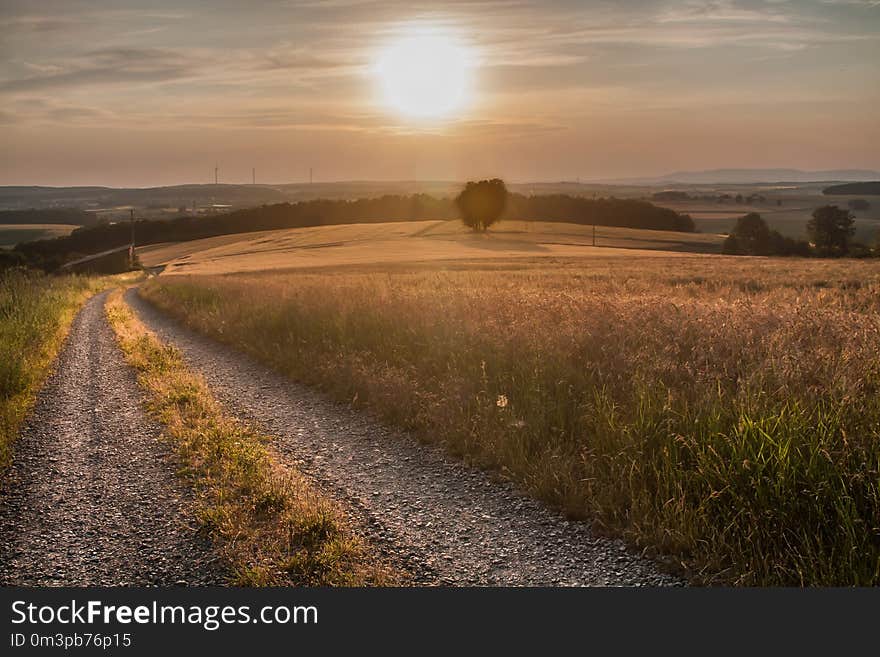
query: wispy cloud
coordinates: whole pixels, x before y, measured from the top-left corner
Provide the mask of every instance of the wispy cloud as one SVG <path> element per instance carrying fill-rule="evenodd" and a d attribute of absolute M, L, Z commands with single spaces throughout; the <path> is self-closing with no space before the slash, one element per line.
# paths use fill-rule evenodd
<path fill-rule="evenodd" d="M 721 117 L 764 116 L 778 129 L 814 108 L 840 126 L 861 121 L 880 99 L 876 63 L 880 57 L 880 0 L 455 0 L 439 3 L 426 0 L 293 0 L 209 3 L 193 0 L 122 3 L 106 0 L 4 0 L 0 5 L 0 97 L 4 130 L 34 125 L 72 132 L 89 126 L 197 135 L 206 130 L 242 137 L 253 133 L 316 134 L 339 149 L 354 137 L 432 135 L 463 148 L 465 143 L 553 142 L 561 149 L 572 134 L 597 134 L 625 120 L 639 122 L 618 133 L 623 143 L 647 124 L 658 131 L 685 116 L 704 116 L 703 124 L 723 126 Z M 450 32 L 474 51 L 478 64 L 475 99 L 459 118 L 436 125 L 410 123 L 391 114 L 380 104 L 371 64 L 385 43 L 421 24 Z M 573 162 L 591 148 L 570 140 Z M 843 127 L 836 146 L 864 143 L 864 137 L 845 139 Z M 756 132 L 755 151 L 774 135 Z M 801 134 L 790 143 L 804 144 L 820 136 Z M 280 137 L 271 148 L 288 148 Z"/>
<path fill-rule="evenodd" d="M 71 29 L 81 22 L 79 19 L 72 17 L 63 17 L 44 15 L 25 15 L 21 16 L 15 16 L 0 20 L 0 27 L 4 32 L 13 31 L 37 33 L 58 31 Z"/>
<path fill-rule="evenodd" d="M 876 8 L 880 8 L 880 0 L 822 0 L 823 4 L 832 5 L 854 6 L 859 7 Z"/>
<path fill-rule="evenodd" d="M 180 51 L 146 48 L 111 48 L 90 52 L 69 61 L 66 66 L 54 64 L 42 65 L 44 73 L 0 81 L 0 92 L 40 91 L 70 87 L 82 88 L 95 85 L 158 82 L 185 78 L 195 72 L 201 62 L 191 54 L 184 55 Z"/>
<path fill-rule="evenodd" d="M 790 23 L 793 17 L 786 11 L 784 7 L 771 5 L 758 8 L 752 7 L 748 9 L 728 0 L 692 0 L 687 2 L 682 2 L 660 12 L 656 20 L 660 23 L 756 23 Z"/>

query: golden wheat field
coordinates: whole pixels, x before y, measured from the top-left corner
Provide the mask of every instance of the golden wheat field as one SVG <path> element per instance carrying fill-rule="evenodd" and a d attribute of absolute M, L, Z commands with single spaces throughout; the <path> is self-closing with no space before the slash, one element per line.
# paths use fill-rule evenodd
<path fill-rule="evenodd" d="M 141 294 L 197 329 L 254 355 L 295 379 L 320 386 L 343 401 L 353 402 L 510 478 L 540 498 L 682 565 L 695 581 L 746 584 L 878 584 L 880 578 L 880 268 L 876 263 L 785 259 L 596 256 L 576 259 L 525 258 L 468 264 L 351 268 L 218 276 L 161 276 L 148 282 Z"/>
<path fill-rule="evenodd" d="M 345 265 L 354 266 L 375 263 L 424 262 L 463 259 L 475 260 L 549 257 L 607 256 L 626 257 L 648 255 L 658 250 L 690 255 L 720 252 L 723 235 L 641 230 L 611 227 L 597 227 L 594 248 L 592 227 L 565 223 L 508 221 L 486 234 L 472 234 L 458 221 L 415 221 L 367 224 L 350 224 L 288 229 L 221 236 L 186 242 L 146 246 L 138 249 L 139 260 L 146 267 L 165 266 L 165 274 L 212 274 Z"/>

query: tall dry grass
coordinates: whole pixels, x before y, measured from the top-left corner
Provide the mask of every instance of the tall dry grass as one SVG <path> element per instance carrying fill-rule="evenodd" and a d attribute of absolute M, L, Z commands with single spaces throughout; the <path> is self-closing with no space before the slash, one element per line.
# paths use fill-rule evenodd
<path fill-rule="evenodd" d="M 281 465 L 270 445 L 270 440 L 227 412 L 211 394 L 204 380 L 189 371 L 177 350 L 163 343 L 135 317 L 123 299 L 121 289 L 110 294 L 105 311 L 127 361 L 138 373 L 138 380 L 148 393 L 147 407 L 164 426 L 163 435 L 172 443 L 180 462 L 179 473 L 187 478 L 196 492 L 198 520 L 215 543 L 231 571 L 231 583 L 246 586 L 346 585 L 351 586 L 395 584 L 398 575 L 373 554 L 364 540 L 353 531 L 338 504 L 318 492 L 298 470 Z"/>
<path fill-rule="evenodd" d="M 23 420 L 33 404 L 37 393 L 61 345 L 78 308 L 89 296 L 107 284 L 103 279 L 78 276 L 47 276 L 37 273 L 11 269 L 0 273 L 0 470 L 9 463 L 12 452 L 12 443 Z"/>
<path fill-rule="evenodd" d="M 574 517 L 589 518 L 636 543 L 678 558 L 697 581 L 742 584 L 878 584 L 880 577 L 880 271 L 874 263 L 735 259 L 652 258 L 625 263 L 618 259 L 491 266 L 480 269 L 301 273 L 155 279 L 143 287 L 144 296 L 202 331 L 246 351 L 294 377 L 371 408 L 390 422 L 447 443 L 452 450 L 498 469 Z"/>

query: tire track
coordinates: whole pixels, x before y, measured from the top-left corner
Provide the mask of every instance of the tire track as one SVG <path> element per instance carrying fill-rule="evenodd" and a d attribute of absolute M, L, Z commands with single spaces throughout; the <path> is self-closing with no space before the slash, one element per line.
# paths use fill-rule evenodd
<path fill-rule="evenodd" d="M 141 405 L 143 395 L 130 368 L 125 363 L 103 312 L 107 292 L 90 299 L 75 318 L 63 349 L 15 445 L 14 460 L 0 487 L 0 584 L 32 586 L 58 585 L 81 586 L 110 585 L 196 585 L 225 583 L 225 574 L 207 540 L 199 535 L 191 517 L 191 504 L 187 491 L 174 474 L 175 466 L 167 447 L 158 440 L 160 428 L 147 417 Z"/>

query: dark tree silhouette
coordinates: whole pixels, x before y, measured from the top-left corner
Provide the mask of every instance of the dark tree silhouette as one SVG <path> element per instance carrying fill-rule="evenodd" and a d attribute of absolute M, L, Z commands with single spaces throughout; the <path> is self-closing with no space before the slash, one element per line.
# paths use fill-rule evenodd
<path fill-rule="evenodd" d="M 722 253 L 732 255 L 788 255 L 809 256 L 810 252 L 809 246 L 806 242 L 792 239 L 781 235 L 778 231 L 770 229 L 762 217 L 757 213 L 748 213 L 738 219 L 737 223 L 723 243 Z"/>
<path fill-rule="evenodd" d="M 854 224 L 854 217 L 847 209 L 842 209 L 835 205 L 829 205 L 818 208 L 812 213 L 812 217 L 807 224 L 807 232 L 818 253 L 822 255 L 844 255 L 849 252 L 850 240 L 855 231 Z"/>
<path fill-rule="evenodd" d="M 735 234 L 730 234 L 724 241 L 722 247 L 722 253 L 728 255 L 742 255 L 744 254 L 740 246 L 737 238 Z"/>
<path fill-rule="evenodd" d="M 490 226 L 498 221 L 506 208 L 508 193 L 504 182 L 498 178 L 476 182 L 468 182 L 464 190 L 456 197 L 455 202 L 464 224 L 478 232 L 485 232 Z"/>
<path fill-rule="evenodd" d="M 739 249 L 745 253 L 753 255 L 765 255 L 769 253 L 770 247 L 770 229 L 760 214 L 752 212 L 739 218 L 732 232 L 736 238 Z"/>

